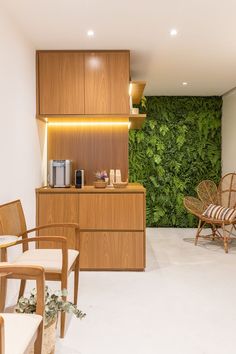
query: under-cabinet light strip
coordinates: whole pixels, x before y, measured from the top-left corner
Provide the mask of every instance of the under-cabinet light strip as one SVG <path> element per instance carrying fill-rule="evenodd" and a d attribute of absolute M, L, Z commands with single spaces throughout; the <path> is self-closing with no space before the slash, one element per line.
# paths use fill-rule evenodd
<path fill-rule="evenodd" d="M 131 122 L 97 122 L 90 121 L 86 122 L 47 122 L 47 125 L 50 126 L 127 126 L 129 129 L 131 125 Z"/>

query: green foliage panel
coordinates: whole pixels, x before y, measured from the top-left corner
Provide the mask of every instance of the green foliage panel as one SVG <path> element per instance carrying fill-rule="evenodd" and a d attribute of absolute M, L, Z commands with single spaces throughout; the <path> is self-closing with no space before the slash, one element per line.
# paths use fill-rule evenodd
<path fill-rule="evenodd" d="M 142 183 L 147 188 L 147 226 L 196 227 L 196 218 L 187 213 L 183 205 L 183 197 L 187 195 L 196 196 L 195 188 L 202 179 L 210 179 L 218 183 L 221 175 L 221 115 L 222 101 L 221 97 L 160 97 L 152 96 L 147 98 L 147 118 L 142 130 L 130 130 L 129 137 L 129 181 Z"/>

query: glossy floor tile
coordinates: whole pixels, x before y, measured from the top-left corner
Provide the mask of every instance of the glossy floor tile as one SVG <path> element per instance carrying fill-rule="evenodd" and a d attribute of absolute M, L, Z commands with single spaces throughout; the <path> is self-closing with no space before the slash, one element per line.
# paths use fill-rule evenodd
<path fill-rule="evenodd" d="M 57 345 L 56 354 L 196 354 L 235 354 L 236 350 L 235 338 L 236 318 L 236 243 L 232 244 L 228 255 L 223 252 L 222 244 L 205 241 L 201 241 L 196 248 L 193 244 L 195 229 L 178 229 L 147 229 L 147 268 L 145 272 L 81 272 L 80 281 L 79 307 L 87 313 L 87 317 L 81 321 L 75 318 L 71 319 L 65 339 L 57 339 Z"/>

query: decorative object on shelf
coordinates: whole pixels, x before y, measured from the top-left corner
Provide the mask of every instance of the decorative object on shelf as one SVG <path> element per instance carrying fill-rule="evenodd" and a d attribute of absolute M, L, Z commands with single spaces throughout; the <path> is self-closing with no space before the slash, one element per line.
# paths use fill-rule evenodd
<path fill-rule="evenodd" d="M 110 187 L 111 185 L 112 187 L 115 180 L 115 174 L 114 169 L 110 169 L 109 178 L 110 176 Z"/>
<path fill-rule="evenodd" d="M 133 107 L 131 113 L 132 114 L 139 114 L 139 108 L 135 107 Z"/>
<path fill-rule="evenodd" d="M 104 171 L 97 171 L 95 174 L 96 179 L 100 181 L 106 181 L 106 178 L 108 178 L 108 174 L 107 174 L 106 170 L 102 170 Z"/>
<path fill-rule="evenodd" d="M 67 296 L 67 290 L 58 291 L 52 292 L 46 285 L 45 290 L 45 305 L 44 330 L 43 347 L 42 354 L 54 353 L 55 347 L 55 343 L 56 325 L 58 314 L 58 312 L 65 312 L 74 314 L 78 318 L 82 319 L 87 315 L 79 310 L 76 305 L 75 305 L 70 302 L 63 300 L 63 296 Z M 29 313 L 33 314 L 36 312 L 37 298 L 37 294 L 36 289 L 33 289 L 30 294 L 30 298 L 22 297 L 20 298 L 15 308 L 15 312 L 20 313 Z M 29 353 L 32 354 L 34 353 L 34 348 L 32 347 Z"/>
<path fill-rule="evenodd" d="M 97 188 L 105 188 L 107 186 L 108 180 L 108 175 L 106 171 L 104 170 L 102 171 L 98 171 L 95 173 L 96 181 L 94 183 L 94 187 Z"/>
<path fill-rule="evenodd" d="M 124 188 L 128 185 L 128 181 L 124 181 L 126 182 L 119 182 L 113 183 L 114 188 Z"/>
<path fill-rule="evenodd" d="M 94 182 L 94 187 L 97 188 L 106 188 L 107 184 L 107 182 L 102 180 L 98 180 Z"/>
<path fill-rule="evenodd" d="M 122 182 L 121 179 L 121 172 L 118 168 L 115 172 L 115 182 L 118 183 Z"/>

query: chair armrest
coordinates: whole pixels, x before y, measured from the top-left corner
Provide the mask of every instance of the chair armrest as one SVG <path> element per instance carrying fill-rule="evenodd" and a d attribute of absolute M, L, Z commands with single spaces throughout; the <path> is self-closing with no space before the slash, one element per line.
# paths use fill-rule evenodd
<path fill-rule="evenodd" d="M 36 313 L 42 316 L 43 318 L 44 314 L 44 307 L 45 285 L 45 275 L 44 268 L 40 266 L 19 265 L 13 264 L 8 263 L 8 264 L 0 265 L 0 274 L 4 273 L 8 273 L 7 278 L 19 279 L 23 279 L 36 280 L 37 296 L 37 302 Z"/>
<path fill-rule="evenodd" d="M 35 237 L 23 239 L 19 241 L 18 241 L 13 245 L 6 246 L 5 248 L 8 248 L 19 244 L 23 244 L 33 242 L 43 241 L 43 242 L 47 241 L 52 242 L 58 241 L 57 242 L 61 243 L 62 259 L 62 272 L 66 273 L 68 268 L 68 251 L 67 240 L 65 237 L 55 236 L 38 236 L 40 237 Z"/>
<path fill-rule="evenodd" d="M 65 237 L 57 236 L 41 236 L 37 237 L 34 237 L 20 240 L 13 244 L 9 245 L 3 248 L 7 248 L 15 246 L 19 244 L 30 243 L 30 242 L 45 241 L 56 242 L 54 241 L 61 243 L 61 248 L 68 248 L 67 245 L 67 240 Z"/>
<path fill-rule="evenodd" d="M 70 228 L 79 229 L 79 225 L 76 223 L 51 223 L 53 224 L 49 224 L 41 225 L 37 227 L 27 230 L 23 233 L 19 234 L 19 236 L 23 236 L 29 233 L 43 229 L 50 228 L 59 227 L 66 228 Z"/>

